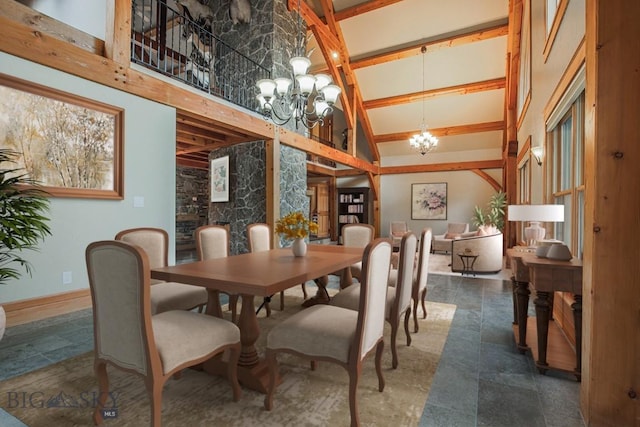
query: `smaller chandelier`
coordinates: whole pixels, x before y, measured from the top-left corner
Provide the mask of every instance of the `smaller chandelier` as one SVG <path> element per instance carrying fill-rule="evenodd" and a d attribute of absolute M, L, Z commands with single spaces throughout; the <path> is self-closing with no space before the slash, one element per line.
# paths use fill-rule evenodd
<path fill-rule="evenodd" d="M 257 98 L 260 104 L 260 111 L 266 119 L 270 119 L 278 125 L 282 125 L 294 118 L 297 130 L 299 122 L 309 129 L 318 124 L 323 124 L 323 119 L 333 112 L 333 107 L 341 91 L 339 87 L 333 84 L 330 76 L 326 74 L 311 75 L 306 72 L 312 62 L 305 56 L 295 56 L 289 61 L 292 68 L 293 79 L 282 77 L 274 79 L 261 79 L 256 84 L 260 91 Z"/>
<path fill-rule="evenodd" d="M 428 153 L 437 147 L 438 143 L 438 139 L 426 130 L 426 126 L 422 124 L 420 133 L 416 134 L 411 137 L 409 141 L 411 146 L 419 151 L 423 155 Z"/>

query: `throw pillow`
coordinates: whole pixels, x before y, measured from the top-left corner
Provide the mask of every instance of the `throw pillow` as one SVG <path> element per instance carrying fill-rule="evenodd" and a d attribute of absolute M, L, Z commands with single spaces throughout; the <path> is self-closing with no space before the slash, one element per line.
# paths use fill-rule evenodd
<path fill-rule="evenodd" d="M 460 237 L 460 234 L 456 233 L 446 233 L 444 236 L 445 239 L 455 239 Z"/>
<path fill-rule="evenodd" d="M 477 236 L 487 236 L 488 234 L 486 228 L 485 230 L 485 226 L 479 226 L 477 232 Z"/>

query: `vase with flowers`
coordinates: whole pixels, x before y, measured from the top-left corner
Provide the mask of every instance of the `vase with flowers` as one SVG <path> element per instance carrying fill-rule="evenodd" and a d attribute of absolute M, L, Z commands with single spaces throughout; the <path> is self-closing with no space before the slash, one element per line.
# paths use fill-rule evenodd
<path fill-rule="evenodd" d="M 314 222 L 309 220 L 302 212 L 292 212 L 277 220 L 275 230 L 279 234 L 284 238 L 288 240 L 293 240 L 292 247 L 292 251 L 295 256 L 305 256 L 307 248 L 305 239 L 310 234 L 318 232 L 318 225 Z"/>

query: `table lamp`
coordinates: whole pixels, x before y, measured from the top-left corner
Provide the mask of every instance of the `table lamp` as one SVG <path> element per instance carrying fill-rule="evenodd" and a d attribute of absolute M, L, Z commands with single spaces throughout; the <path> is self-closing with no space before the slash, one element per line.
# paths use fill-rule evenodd
<path fill-rule="evenodd" d="M 535 246 L 537 241 L 544 239 L 546 232 L 545 228 L 541 227 L 540 222 L 564 222 L 564 205 L 546 204 L 548 205 L 508 205 L 508 221 L 529 221 L 529 226 L 524 228 L 524 236 L 528 246 Z"/>

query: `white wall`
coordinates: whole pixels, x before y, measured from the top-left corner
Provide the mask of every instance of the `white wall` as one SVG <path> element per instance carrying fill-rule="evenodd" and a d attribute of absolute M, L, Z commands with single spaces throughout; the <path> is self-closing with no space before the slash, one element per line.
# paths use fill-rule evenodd
<path fill-rule="evenodd" d="M 0 286 L 0 303 L 60 293 L 88 287 L 84 253 L 87 244 L 93 241 L 113 238 L 118 231 L 127 228 L 142 226 L 163 227 L 170 235 L 170 263 L 174 262 L 175 222 L 175 109 L 134 96 L 8 55 L 0 52 L 0 72 L 105 103 L 124 109 L 124 200 L 111 200 L 52 198 L 50 211 L 52 235 L 39 245 L 39 252 L 29 253 L 24 257 L 32 262 L 34 269 L 33 276 L 24 275 L 21 279 Z M 133 208 L 133 196 L 144 196 L 144 208 Z M 66 271 L 72 272 L 72 284 L 62 285 L 62 273 Z"/>

